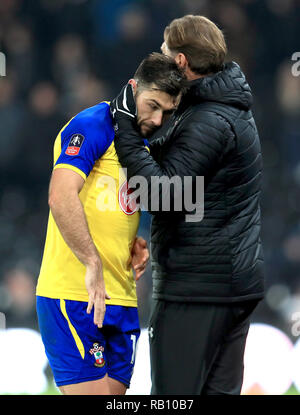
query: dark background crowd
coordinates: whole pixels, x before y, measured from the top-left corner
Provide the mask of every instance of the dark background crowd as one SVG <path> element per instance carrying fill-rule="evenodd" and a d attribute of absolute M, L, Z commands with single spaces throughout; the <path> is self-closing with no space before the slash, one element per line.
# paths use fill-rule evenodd
<path fill-rule="evenodd" d="M 292 55 L 300 50 L 300 0 L 78 0 L 0 0 L 0 51 L 6 55 L 6 76 L 0 78 L 0 310 L 6 315 L 7 327 L 26 327 L 38 329 L 35 311 L 35 287 L 43 251 L 48 215 L 47 193 L 52 166 L 53 144 L 57 133 L 70 118 L 83 109 L 104 100 L 111 100 L 133 74 L 140 61 L 150 52 L 160 50 L 164 27 L 174 18 L 189 14 L 200 14 L 212 19 L 224 32 L 229 50 L 228 59 L 238 62 L 248 78 L 255 100 L 253 110 L 260 134 L 264 161 L 264 173 L 262 199 L 262 239 L 265 253 L 266 275 L 266 297 L 254 314 L 253 320 L 275 325 L 291 337 L 292 314 L 300 310 L 300 64 L 297 71 Z M 139 299 L 141 325 L 146 328 L 151 302 L 151 273 L 149 265 L 146 273 L 137 285 Z M 139 233 L 149 241 L 150 216 L 144 211 Z"/>

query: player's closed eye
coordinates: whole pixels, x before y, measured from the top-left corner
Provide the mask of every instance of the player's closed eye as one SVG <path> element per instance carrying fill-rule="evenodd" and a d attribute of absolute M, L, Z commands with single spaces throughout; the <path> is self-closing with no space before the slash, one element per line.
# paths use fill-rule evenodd
<path fill-rule="evenodd" d="M 155 110 L 159 110 L 160 108 L 155 104 L 150 103 L 148 104 L 151 109 L 155 111 Z"/>

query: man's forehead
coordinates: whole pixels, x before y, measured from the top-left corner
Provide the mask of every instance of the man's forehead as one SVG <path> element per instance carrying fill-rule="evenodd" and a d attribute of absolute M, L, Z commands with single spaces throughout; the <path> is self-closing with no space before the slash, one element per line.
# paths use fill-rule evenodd
<path fill-rule="evenodd" d="M 169 109 L 175 106 L 178 100 L 177 97 L 172 96 L 165 92 L 160 90 L 154 85 L 153 85 L 151 89 L 148 89 L 144 91 L 144 97 L 145 99 L 154 101 L 160 106 L 164 109 Z"/>
<path fill-rule="evenodd" d="M 164 41 L 161 46 L 161 48 L 160 48 L 163 53 L 164 53 L 167 46 L 166 45 L 165 41 Z"/>
<path fill-rule="evenodd" d="M 168 56 L 172 56 L 172 54 L 169 49 L 165 41 L 164 41 L 161 46 L 161 48 L 160 48 L 163 54 Z"/>

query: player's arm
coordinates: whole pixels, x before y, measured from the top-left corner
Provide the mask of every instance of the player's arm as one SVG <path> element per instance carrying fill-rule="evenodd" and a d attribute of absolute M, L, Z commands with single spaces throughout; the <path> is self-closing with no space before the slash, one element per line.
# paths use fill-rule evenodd
<path fill-rule="evenodd" d="M 91 237 L 82 204 L 79 198 L 79 194 L 84 184 L 84 179 L 78 174 L 72 170 L 60 168 L 53 171 L 49 189 L 49 205 L 53 216 L 58 226 L 65 241 L 80 261 L 86 266 L 92 266 L 101 269 L 101 261 L 99 255 Z"/>
<path fill-rule="evenodd" d="M 110 297 L 106 294 L 103 276 L 101 259 L 90 234 L 84 210 L 79 197 L 79 194 L 84 184 L 84 179 L 77 173 L 71 170 L 61 168 L 53 171 L 49 191 L 49 206 L 55 221 L 65 241 L 73 252 L 86 268 L 85 282 L 89 297 L 87 311 L 89 314 L 94 306 L 94 322 L 98 327 L 102 327 L 105 311 L 105 299 Z"/>
<path fill-rule="evenodd" d="M 60 154 L 55 162 L 49 190 L 49 203 L 51 211 L 63 237 L 70 248 L 77 257 L 86 267 L 85 281 L 89 299 L 87 310 L 89 314 L 94 306 L 94 323 L 101 328 L 105 312 L 105 298 L 109 298 L 105 290 L 100 256 L 90 234 L 84 210 L 79 197 L 80 192 L 95 163 L 105 152 L 113 139 L 106 126 L 104 112 L 109 110 L 107 104 L 103 104 L 97 107 L 99 112 L 85 111 L 74 117 L 60 133 Z"/>

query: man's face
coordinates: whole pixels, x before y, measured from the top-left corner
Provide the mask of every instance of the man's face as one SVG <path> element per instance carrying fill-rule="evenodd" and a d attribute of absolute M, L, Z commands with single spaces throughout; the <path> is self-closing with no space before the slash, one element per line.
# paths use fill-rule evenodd
<path fill-rule="evenodd" d="M 140 129 L 141 133 L 144 137 L 148 137 L 152 135 L 169 117 L 176 108 L 179 102 L 179 97 L 173 97 L 166 93 L 156 89 L 154 84 L 152 89 L 143 89 L 140 93 L 138 90 L 136 95 L 137 117 L 137 122 Z"/>

